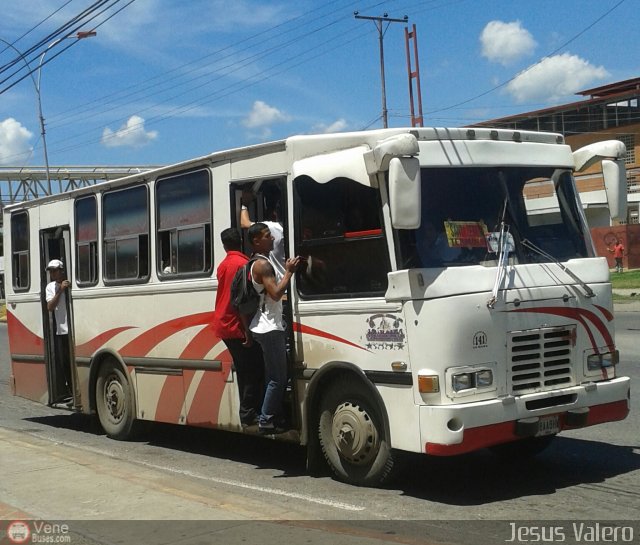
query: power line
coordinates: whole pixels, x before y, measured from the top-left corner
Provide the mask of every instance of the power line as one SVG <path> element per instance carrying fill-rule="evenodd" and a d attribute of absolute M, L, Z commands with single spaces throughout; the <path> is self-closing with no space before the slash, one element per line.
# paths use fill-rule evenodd
<path fill-rule="evenodd" d="M 68 23 L 64 25 L 68 32 L 61 37 L 57 38 L 57 41 L 50 42 L 44 52 L 38 54 L 38 56 L 44 55 L 49 49 L 59 46 L 63 39 L 72 35 L 75 33 L 80 34 L 80 29 L 103 14 L 109 9 L 111 9 L 122 0 L 105 0 L 103 3 L 110 1 L 113 3 L 90 17 L 87 16 L 98 10 L 98 8 L 91 10 L 85 17 L 81 18 L 75 17 L 79 21 L 73 29 L 69 30 Z M 30 70 L 18 79 L 9 84 L 0 90 L 0 94 L 4 93 L 26 78 L 30 76 L 33 72 L 38 71 L 44 66 L 71 47 L 75 46 L 76 39 L 68 45 L 64 47 L 55 54 L 48 57 L 46 61 L 40 62 L 36 68 Z M 114 12 L 110 16 L 91 28 L 92 33 L 94 31 L 135 1 L 136 0 L 130 0 L 127 4 Z M 29 62 L 26 58 L 26 53 L 17 59 L 24 60 L 27 65 Z M 11 76 L 0 81 L 1 84 L 9 80 Z M 22 67 L 17 71 L 13 75 L 22 71 Z"/>
<path fill-rule="evenodd" d="M 220 59 L 219 54 L 232 50 L 221 59 L 229 58 L 235 50 L 235 46 L 241 44 L 245 45 L 239 51 L 247 50 L 254 46 L 248 44 L 256 39 L 310 15 L 342 0 L 333 0 L 315 9 L 287 20 L 274 26 L 258 32 L 239 42 L 235 42 L 170 70 L 163 72 L 117 91 L 97 98 L 93 100 L 70 109 L 61 111 L 55 118 L 61 116 L 66 118 L 68 113 L 74 111 L 90 111 L 97 108 L 85 108 L 98 103 L 98 108 L 115 101 L 117 96 L 133 89 L 142 88 L 139 92 L 147 91 L 153 82 L 161 80 L 163 84 L 180 78 L 187 74 L 200 70 L 198 66 L 183 72 L 185 68 L 190 67 L 214 56 L 217 63 Z M 297 26 L 280 34 L 267 38 L 266 41 L 280 38 L 284 34 L 298 30 Z M 137 95 L 138 91 L 132 91 L 120 98 L 125 99 Z M 321 16 L 321 18 L 329 16 L 334 12 Z M 167 78 L 168 75 L 176 73 L 177 75 Z M 142 97 L 154 96 L 156 93 Z"/>
<path fill-rule="evenodd" d="M 64 8 L 74 0 L 67 0 L 63 5 L 56 9 L 46 17 L 39 22 L 13 41 L 10 45 L 5 45 L 4 49 L 0 50 L 0 54 L 4 53 L 9 47 L 14 46 L 23 38 L 28 35 Z"/>
<path fill-rule="evenodd" d="M 246 80 L 240 81 L 207 95 L 205 100 L 201 97 L 186 104 L 175 108 L 165 114 L 154 116 L 145 120 L 146 125 L 151 126 L 174 116 L 187 113 L 197 107 L 216 101 L 263 82 L 307 62 L 312 59 L 325 55 L 334 50 L 360 39 L 363 34 L 353 36 L 347 41 L 335 43 L 335 39 L 330 41 L 335 44 L 332 48 L 321 52 L 317 52 L 317 46 L 312 46 L 305 51 L 298 51 L 288 58 Z M 61 152 L 70 151 L 84 147 L 88 144 L 99 143 L 103 138 L 83 139 L 83 144 L 73 145 L 63 148 L 58 148 L 54 151 Z M 268 70 L 284 65 L 293 60 L 299 61 L 276 72 L 268 73 Z M 62 142 L 77 139 L 86 134 L 92 134 L 92 130 L 58 141 Z M 300 60 L 301 55 L 314 51 L 315 55 Z"/>
<path fill-rule="evenodd" d="M 206 104 L 214 100 L 218 100 L 230 94 L 231 93 L 226 91 L 233 88 L 235 93 L 238 89 L 244 89 L 274 76 L 270 75 L 261 80 L 247 82 L 244 80 L 240 82 L 215 91 L 186 103 L 185 105 L 173 108 L 168 114 L 155 116 L 144 121 L 149 125 L 189 111 L 199 104 Z M 271 48 L 258 54 L 255 54 L 245 58 L 243 63 L 238 63 L 234 64 L 232 69 L 225 73 L 226 76 L 238 71 L 247 66 L 249 62 L 258 58 L 263 58 L 267 56 L 277 49 L 281 49 L 288 45 L 299 43 L 299 39 L 295 38 L 285 43 Z M 346 19 L 341 17 L 311 31 L 302 29 L 302 31 L 306 37 L 314 33 L 316 33 Z M 259 76 L 267 73 L 268 70 L 272 70 L 283 64 L 300 58 L 300 52 L 296 51 L 292 56 L 266 70 L 260 72 Z M 59 143 L 75 140 L 93 132 L 92 128 L 88 130 L 70 137 L 56 141 Z M 132 115 L 138 115 L 158 106 L 158 104 L 133 112 L 126 118 L 128 119 Z M 340 43 L 333 38 L 325 40 L 322 44 L 329 43 L 339 44 L 332 49 L 340 48 Z M 102 139 L 94 139 L 92 140 L 84 140 L 85 143 L 99 142 Z M 316 51 L 318 45 L 309 48 L 306 52 Z M 160 103 L 166 102 L 172 98 L 176 98 L 185 94 L 184 92 Z M 295 65 L 310 61 L 308 57 Z M 122 118 L 118 121 L 121 123 L 127 120 Z M 213 97 L 213 99 L 205 100 L 208 97 Z M 61 127 L 59 123 L 56 127 Z"/>
<path fill-rule="evenodd" d="M 231 62 L 220 67 L 209 73 L 204 73 L 172 86 L 161 88 L 148 92 L 148 83 L 141 92 L 147 91 L 141 98 L 147 99 L 196 82 L 202 80 L 207 80 L 176 95 L 168 97 L 153 106 L 139 110 L 135 114 L 140 114 L 165 102 L 187 95 L 207 86 L 216 81 L 239 71 L 254 62 L 263 59 L 280 50 L 284 49 L 288 46 L 299 43 L 301 35 L 307 37 L 322 31 L 342 21 L 342 19 L 336 19 L 312 30 L 302 30 L 299 35 L 279 44 L 270 47 L 262 51 L 238 59 L 233 57 L 231 53 L 215 60 L 219 62 L 231 57 Z M 93 107 L 71 116 L 65 116 L 65 122 L 52 125 L 58 128 L 67 125 L 73 124 L 82 113 L 87 113 L 98 109 Z M 102 108 L 94 114 L 82 117 L 88 119 L 122 107 L 117 104 L 107 109 Z M 133 92 L 123 98 L 134 96 L 139 93 Z M 176 76 L 168 81 L 177 79 L 181 76 Z M 198 69 L 189 71 L 190 74 Z M 213 74 L 216 78 L 210 79 Z M 224 50 L 231 46 L 227 46 Z"/>
<path fill-rule="evenodd" d="M 68 35 L 72 32 L 70 28 L 79 21 L 81 22 L 102 5 L 110 1 L 118 2 L 121 0 L 99 0 L 92 6 L 88 8 L 65 23 L 60 27 L 43 38 L 39 42 L 23 51 L 21 56 L 16 58 L 0 67 L 1 74 L 17 64 L 21 64 L 23 60 L 30 62 L 42 54 L 42 49 L 48 47 L 55 39 Z M 11 76 L 0 81 L 1 84 L 7 81 Z M 11 75 L 15 75 L 18 72 L 15 72 Z"/>

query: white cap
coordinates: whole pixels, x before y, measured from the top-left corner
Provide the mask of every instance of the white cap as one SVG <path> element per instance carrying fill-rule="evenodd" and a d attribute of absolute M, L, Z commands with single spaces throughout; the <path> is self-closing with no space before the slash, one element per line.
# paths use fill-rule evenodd
<path fill-rule="evenodd" d="M 64 265 L 62 261 L 58 259 L 52 259 L 48 264 L 46 268 L 47 270 L 56 269 L 64 269 Z"/>

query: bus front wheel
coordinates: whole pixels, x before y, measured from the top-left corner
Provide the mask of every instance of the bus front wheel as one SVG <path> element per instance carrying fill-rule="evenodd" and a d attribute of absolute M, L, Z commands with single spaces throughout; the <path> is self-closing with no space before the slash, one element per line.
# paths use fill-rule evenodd
<path fill-rule="evenodd" d="M 378 486 L 389 478 L 394 462 L 388 436 L 383 421 L 382 410 L 362 385 L 353 379 L 334 383 L 321 394 L 318 434 L 321 447 L 328 464 L 338 479 L 353 484 L 365 486 Z"/>
<path fill-rule="evenodd" d="M 99 370 L 96 385 L 96 403 L 99 420 L 102 427 L 108 436 L 114 439 L 123 440 L 131 437 L 135 418 L 132 387 L 126 375 L 118 364 L 112 360 L 107 360 L 101 366 Z"/>

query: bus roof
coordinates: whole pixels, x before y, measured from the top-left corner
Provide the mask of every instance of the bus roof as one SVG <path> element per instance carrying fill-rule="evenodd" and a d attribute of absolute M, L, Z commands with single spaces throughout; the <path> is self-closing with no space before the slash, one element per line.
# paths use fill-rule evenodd
<path fill-rule="evenodd" d="M 476 128 L 409 128 L 405 127 L 352 132 L 308 135 L 297 135 L 275 141 L 213 152 L 209 154 L 169 165 L 111 180 L 104 181 L 94 185 L 6 206 L 3 210 L 10 212 L 15 209 L 36 206 L 45 202 L 60 200 L 98 191 L 125 186 L 139 180 L 148 180 L 204 164 L 213 164 L 231 160 L 239 160 L 245 158 L 254 158 L 262 155 L 288 151 L 291 162 L 311 156 L 338 151 L 365 144 L 373 148 L 380 140 L 399 134 L 412 133 L 420 141 L 487 140 L 511 142 L 530 142 L 546 144 L 564 144 L 564 138 L 561 134 L 530 131 L 517 131 L 506 129 Z"/>

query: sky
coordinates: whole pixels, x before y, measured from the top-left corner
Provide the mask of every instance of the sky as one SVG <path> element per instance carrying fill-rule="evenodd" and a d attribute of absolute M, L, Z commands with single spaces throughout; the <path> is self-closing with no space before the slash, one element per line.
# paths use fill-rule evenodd
<path fill-rule="evenodd" d="M 386 101 L 389 127 L 410 126 L 409 82 L 404 28 L 416 29 L 424 126 L 456 127 L 582 99 L 576 92 L 640 76 L 640 0 L 406 0 L 372 1 L 324 0 L 110 0 L 109 9 L 80 29 L 97 31 L 95 37 L 80 40 L 69 38 L 51 46 L 40 71 L 40 94 L 50 166 L 113 165 L 166 165 L 214 152 L 304 134 L 340 132 L 382 127 L 379 33 L 374 21 L 356 18 L 353 14 L 408 20 L 383 24 Z M 44 165 L 43 143 L 39 124 L 37 94 L 38 56 L 29 60 L 36 81 L 28 77 L 17 83 L 9 70 L 0 74 L 0 166 L 35 167 Z M 40 42 L 46 45 L 51 33 L 94 4 L 96 0 L 0 0 L 0 63 L 1 67 Z M 56 56 L 62 45 L 70 47 Z"/>

